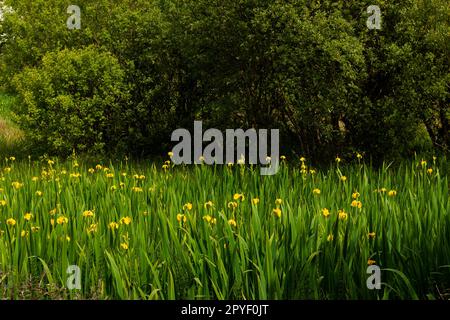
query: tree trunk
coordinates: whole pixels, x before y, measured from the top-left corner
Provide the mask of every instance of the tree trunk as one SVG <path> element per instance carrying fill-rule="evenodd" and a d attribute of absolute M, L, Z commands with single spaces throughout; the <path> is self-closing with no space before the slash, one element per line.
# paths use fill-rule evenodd
<path fill-rule="evenodd" d="M 444 152 L 448 152 L 450 148 L 450 122 L 446 112 L 445 107 L 440 108 L 439 113 L 440 120 L 441 126 L 438 131 L 437 138 L 439 142 L 440 146 Z"/>

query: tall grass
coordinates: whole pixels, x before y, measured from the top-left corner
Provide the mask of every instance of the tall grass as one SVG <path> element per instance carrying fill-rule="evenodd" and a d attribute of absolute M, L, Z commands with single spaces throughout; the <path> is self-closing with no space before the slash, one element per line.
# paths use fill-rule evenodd
<path fill-rule="evenodd" d="M 15 161 L 8 159 L 3 165 L 0 189 L 0 234 L 0 296 L 11 298 L 187 299 L 424 299 L 445 298 L 450 285 L 450 220 L 449 183 L 446 168 L 435 163 L 402 163 L 395 167 L 385 166 L 376 170 L 364 164 L 338 165 L 325 171 L 311 172 L 309 167 L 301 170 L 299 163 L 283 164 L 278 174 L 270 177 L 261 177 L 257 168 L 238 166 L 213 167 L 200 165 L 189 167 L 174 167 L 164 170 L 154 164 L 141 165 L 128 162 L 98 165 L 68 161 L 63 163 Z M 382 269 L 382 290 L 369 290 L 366 285 L 369 258 Z M 82 290 L 69 290 L 65 288 L 68 275 L 66 271 L 69 265 L 78 265 L 82 273 Z M 351 206 L 352 201 L 361 201 L 361 208 Z M 347 215 L 339 219 L 338 210 L 344 210 Z M 330 216 L 324 216 L 324 208 L 329 210 Z"/>
<path fill-rule="evenodd" d="M 15 101 L 14 97 L 0 91 L 0 154 L 6 154 L 17 153 L 24 150 L 24 135 L 22 131 L 15 124 L 13 120 L 12 121 L 13 116 L 12 111 Z"/>

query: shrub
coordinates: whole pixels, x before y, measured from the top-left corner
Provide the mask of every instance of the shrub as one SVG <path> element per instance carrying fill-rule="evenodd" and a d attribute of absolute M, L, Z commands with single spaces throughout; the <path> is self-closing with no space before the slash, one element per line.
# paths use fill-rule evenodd
<path fill-rule="evenodd" d="M 104 152 L 109 146 L 120 147 L 118 143 L 122 135 L 126 133 L 126 121 L 120 117 L 126 105 L 128 93 L 124 81 L 124 73 L 117 60 L 111 54 L 91 46 L 83 49 L 73 50 L 66 49 L 61 51 L 47 53 L 38 67 L 28 68 L 14 77 L 13 81 L 21 102 L 16 110 L 18 124 L 24 129 L 26 137 L 35 144 L 47 152 L 67 155 L 74 151 L 86 153 Z"/>

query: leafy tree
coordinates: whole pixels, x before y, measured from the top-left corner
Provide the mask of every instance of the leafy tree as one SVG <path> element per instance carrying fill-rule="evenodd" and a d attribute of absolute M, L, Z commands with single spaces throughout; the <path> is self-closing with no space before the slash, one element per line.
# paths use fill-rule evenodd
<path fill-rule="evenodd" d="M 405 1 L 405 6 L 401 11 L 403 19 L 396 26 L 396 32 L 400 39 L 389 47 L 389 57 L 390 67 L 397 71 L 393 78 L 393 82 L 398 89 L 398 99 L 399 105 L 407 106 L 407 111 L 413 113 L 425 126 L 434 146 L 443 151 L 450 151 L 450 22 L 450 7 L 446 0 L 421 0 L 417 1 Z"/>

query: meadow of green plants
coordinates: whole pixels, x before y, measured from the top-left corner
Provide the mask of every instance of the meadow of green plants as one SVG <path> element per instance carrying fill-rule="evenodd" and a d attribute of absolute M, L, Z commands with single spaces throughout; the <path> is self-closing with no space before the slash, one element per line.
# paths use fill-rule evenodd
<path fill-rule="evenodd" d="M 442 158 L 421 159 L 373 168 L 359 156 L 352 159 L 337 159 L 334 165 L 324 170 L 317 168 L 306 159 L 284 159 L 277 175 L 262 178 L 257 167 L 239 165 L 229 166 L 173 166 L 169 160 L 162 164 L 140 162 L 93 163 L 72 159 L 61 163 L 52 159 L 18 160 L 11 156 L 2 161 L 0 184 L 0 294 L 1 298 L 199 299 L 448 299 L 450 284 L 450 210 L 447 160 Z M 382 290 L 368 290 L 366 284 L 368 264 L 377 264 L 382 270 Z M 78 265 L 81 271 L 81 290 L 67 290 L 67 269 L 69 265 Z"/>

